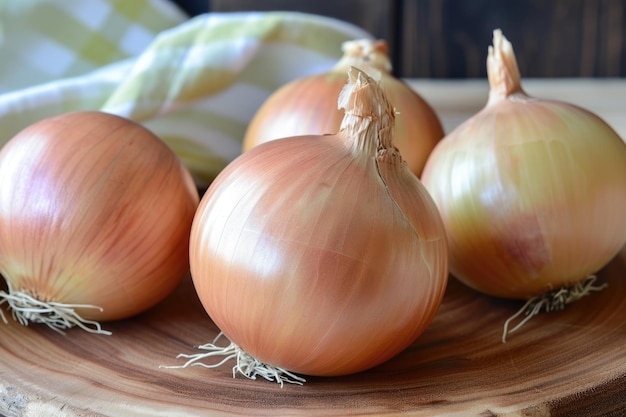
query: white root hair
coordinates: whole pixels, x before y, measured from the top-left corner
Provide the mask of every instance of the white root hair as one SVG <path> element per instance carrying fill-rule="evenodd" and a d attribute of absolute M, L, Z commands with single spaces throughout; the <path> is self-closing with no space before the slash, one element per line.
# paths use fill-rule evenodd
<path fill-rule="evenodd" d="M 253 357 L 227 338 L 221 331 L 216 337 L 213 342 L 198 346 L 198 349 L 203 350 L 208 352 L 192 354 L 179 354 L 176 358 L 186 358 L 189 360 L 182 365 L 170 366 L 160 366 L 163 368 L 185 368 L 189 366 L 201 366 L 207 368 L 216 368 L 231 360 L 237 360 L 232 369 L 233 378 L 240 374 L 249 379 L 254 380 L 261 377 L 269 381 L 274 381 L 280 384 L 281 388 L 287 383 L 301 385 L 307 380 L 285 369 L 266 364 Z M 219 362 L 212 364 L 207 364 L 200 361 L 211 357 L 222 357 Z M 222 337 L 229 341 L 229 344 L 225 346 L 219 346 L 215 343 Z"/>
<path fill-rule="evenodd" d="M 103 310 L 100 307 L 88 304 L 69 304 L 54 302 L 47 302 L 39 300 L 26 292 L 13 290 L 10 283 L 7 280 L 8 292 L 0 291 L 0 306 L 6 303 L 12 315 L 13 319 L 25 326 L 28 326 L 29 322 L 35 323 L 44 324 L 53 330 L 60 333 L 64 333 L 63 330 L 76 326 L 90 333 L 108 335 L 112 333 L 103 329 L 99 322 L 85 319 L 76 312 L 76 309 L 82 308 Z M 0 308 L 0 317 L 4 323 L 7 323 L 7 319 Z"/>
<path fill-rule="evenodd" d="M 571 287 L 562 288 L 545 294 L 530 298 L 516 313 L 506 320 L 504 327 L 502 338 L 502 343 L 506 343 L 506 336 L 518 330 L 533 317 L 539 314 L 543 311 L 546 312 L 561 311 L 569 304 L 579 300 L 593 292 L 604 290 L 609 285 L 605 283 L 597 286 L 594 285 L 597 279 L 596 275 L 591 275 L 582 281 Z M 516 325 L 509 330 L 509 327 L 513 321 L 522 315 L 526 316 Z"/>

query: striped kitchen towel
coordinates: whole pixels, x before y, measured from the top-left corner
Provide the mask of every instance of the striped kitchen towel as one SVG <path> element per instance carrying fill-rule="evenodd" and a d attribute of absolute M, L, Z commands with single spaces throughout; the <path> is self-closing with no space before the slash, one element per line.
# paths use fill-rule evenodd
<path fill-rule="evenodd" d="M 159 32 L 184 22 L 189 18 L 172 3 L 161 0 L 83 0 L 79 1 L 65 0 L 0 0 L 0 93 L 83 74 L 97 69 L 109 63 L 138 55 L 145 49 Z"/>
<path fill-rule="evenodd" d="M 0 12 L 0 87 L 0 147 L 21 129 L 42 118 L 69 111 L 98 109 L 130 118 L 147 126 L 167 143 L 191 170 L 200 185 L 208 184 L 220 170 L 240 153 L 242 139 L 249 121 L 262 102 L 278 87 L 296 78 L 330 69 L 341 56 L 341 44 L 347 40 L 372 37 L 367 32 L 350 24 L 326 17 L 292 12 L 209 13 L 189 19 L 165 0 L 84 0 L 77 2 L 66 0 L 36 0 L 38 6 L 28 5 L 28 0 L 17 9 Z M 51 36 L 52 28 L 38 27 L 23 38 L 26 43 L 20 47 L 21 38 L 12 34 L 18 24 L 21 35 L 27 32 L 16 20 L 34 24 L 40 21 L 33 13 L 42 13 L 41 3 L 46 3 L 45 14 L 56 16 L 55 35 Z M 9 50 L 13 59 L 4 59 Z M 23 78 L 14 73 L 23 70 Z M 82 9 L 73 9 L 80 2 Z M 31 78 L 32 84 L 24 85 Z"/>

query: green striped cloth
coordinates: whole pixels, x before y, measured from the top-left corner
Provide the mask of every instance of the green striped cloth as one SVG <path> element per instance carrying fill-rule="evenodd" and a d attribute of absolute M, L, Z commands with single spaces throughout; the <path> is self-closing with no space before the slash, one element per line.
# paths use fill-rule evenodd
<path fill-rule="evenodd" d="M 290 12 L 209 13 L 190 19 L 167 0 L 0 0 L 0 146 L 26 126 L 46 117 L 70 111 L 98 109 L 124 116 L 142 123 L 158 135 L 175 151 L 196 177 L 199 184 L 207 184 L 228 163 L 240 153 L 241 143 L 247 124 L 263 101 L 278 87 L 295 78 L 331 69 L 341 55 L 341 44 L 347 40 L 372 37 L 367 32 L 350 24 L 321 16 Z"/>

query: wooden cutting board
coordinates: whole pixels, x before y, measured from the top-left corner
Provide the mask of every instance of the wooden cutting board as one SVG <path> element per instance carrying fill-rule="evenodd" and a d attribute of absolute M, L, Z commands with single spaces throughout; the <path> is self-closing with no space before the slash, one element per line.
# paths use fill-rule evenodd
<path fill-rule="evenodd" d="M 500 339 L 505 320 L 518 310 L 522 303 L 486 297 L 451 279 L 442 306 L 430 327 L 411 347 L 392 360 L 367 372 L 339 378 L 308 378 L 304 386 L 280 385 L 263 380 L 252 381 L 239 377 L 233 379 L 230 364 L 213 370 L 204 368 L 166 369 L 159 366 L 182 364 L 176 354 L 196 352 L 195 346 L 211 341 L 218 332 L 199 303 L 189 278 L 165 301 L 148 312 L 128 320 L 104 324 L 111 336 L 94 335 L 73 329 L 63 336 L 37 324 L 25 328 L 12 321 L 5 325 L 0 322 L 0 415 L 29 417 L 154 416 L 181 417 L 234 415 L 381 416 L 572 416 L 624 416 L 626 412 L 626 247 L 599 275 L 599 280 L 608 284 L 607 290 L 590 295 L 563 311 L 539 315 L 503 344 Z M 486 91 L 482 82 L 440 83 L 420 82 L 413 83 L 439 111 L 447 130 L 483 105 Z M 626 93 L 609 103 L 594 101 L 619 131 L 623 127 Z M 574 91 L 590 91 L 576 96 L 583 103 L 598 99 L 593 92 L 626 90 L 626 82 L 618 82 L 613 86 L 575 83 Z M 571 94 L 572 85 L 558 85 L 557 92 Z"/>
<path fill-rule="evenodd" d="M 195 295 L 190 279 L 185 280 L 172 296 L 152 310 L 133 319 L 106 325 L 112 336 L 95 335 L 72 329 L 65 336 L 39 326 L 23 327 L 13 322 L 0 327 L 0 414 L 7 416 L 117 416 L 121 417 L 148 416 L 186 417 L 219 415 L 280 416 L 412 415 L 417 416 L 624 416 L 626 403 L 626 249 L 598 275 L 610 287 L 585 298 L 563 311 L 537 316 L 503 345 L 500 338 L 504 321 L 520 307 L 519 303 L 482 296 L 452 279 L 435 320 L 418 341 L 394 359 L 372 370 L 351 376 L 331 378 L 308 378 L 303 386 L 285 385 L 282 389 L 278 384 L 262 380 L 233 379 L 230 366 L 213 369 L 194 367 L 182 369 L 163 369 L 161 365 L 182 364 L 176 354 L 195 352 L 194 346 L 212 340 L 218 331 L 205 314 Z"/>

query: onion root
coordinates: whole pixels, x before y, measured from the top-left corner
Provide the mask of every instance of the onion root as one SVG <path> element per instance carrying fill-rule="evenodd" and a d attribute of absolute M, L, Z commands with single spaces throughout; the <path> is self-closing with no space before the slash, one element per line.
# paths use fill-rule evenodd
<path fill-rule="evenodd" d="M 516 313 L 506 320 L 504 327 L 502 338 L 502 343 L 506 343 L 506 336 L 518 330 L 533 317 L 539 314 L 543 311 L 545 312 L 562 311 L 567 305 L 576 301 L 588 295 L 592 292 L 602 291 L 607 287 L 606 283 L 596 286 L 594 285 L 597 279 L 596 275 L 591 275 L 584 280 L 571 287 L 567 287 L 530 298 Z M 523 315 L 525 316 L 519 323 L 509 330 L 509 327 L 513 321 Z"/>
<path fill-rule="evenodd" d="M 198 349 L 208 351 L 204 353 L 188 354 L 179 354 L 176 358 L 185 358 L 189 359 L 185 364 L 177 366 L 163 366 L 163 368 L 185 368 L 189 366 L 201 366 L 207 368 L 216 368 L 231 360 L 236 359 L 236 364 L 232 367 L 233 378 L 240 374 L 249 379 L 254 380 L 259 376 L 269 381 L 274 381 L 280 384 L 281 388 L 287 383 L 302 385 L 307 380 L 282 368 L 269 365 L 258 360 L 246 352 L 237 345 L 229 340 L 228 346 L 219 346 L 215 343 L 222 337 L 228 339 L 221 331 L 216 337 L 213 342 L 198 346 Z M 213 356 L 222 356 L 222 360 L 214 364 L 207 364 L 199 361 Z"/>
<path fill-rule="evenodd" d="M 6 302 L 13 318 L 21 324 L 27 326 L 29 322 L 45 324 L 54 331 L 64 334 L 63 330 L 76 326 L 90 333 L 109 335 L 112 333 L 103 329 L 97 321 L 84 319 L 75 310 L 80 308 L 95 309 L 102 311 L 100 307 L 87 304 L 68 304 L 56 302 L 47 302 L 39 300 L 27 293 L 22 291 L 13 291 L 10 284 L 7 280 L 8 292 L 0 291 L 0 306 Z M 0 309 L 0 317 L 5 324 L 8 322 L 4 314 Z"/>

